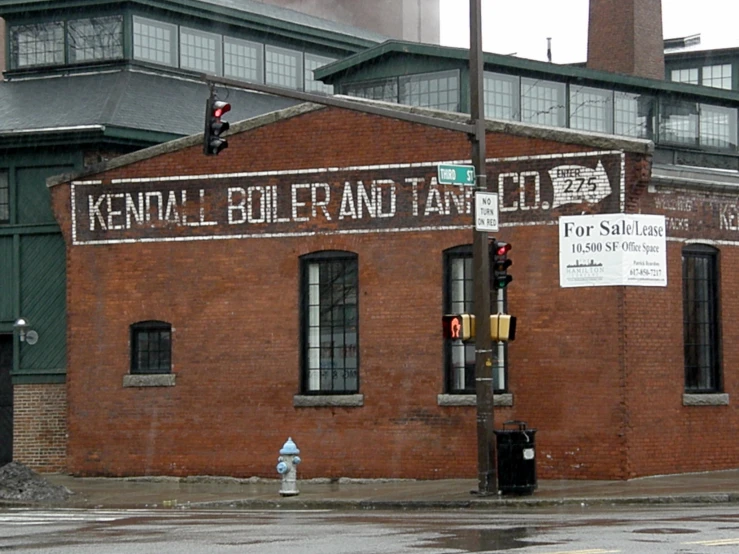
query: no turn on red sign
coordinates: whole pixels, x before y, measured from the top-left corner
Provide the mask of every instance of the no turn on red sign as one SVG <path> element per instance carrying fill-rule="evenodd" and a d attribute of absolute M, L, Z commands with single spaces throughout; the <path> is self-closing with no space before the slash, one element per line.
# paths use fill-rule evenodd
<path fill-rule="evenodd" d="M 477 191 L 475 194 L 475 230 L 482 232 L 497 232 L 499 228 L 498 194 L 496 193 Z"/>

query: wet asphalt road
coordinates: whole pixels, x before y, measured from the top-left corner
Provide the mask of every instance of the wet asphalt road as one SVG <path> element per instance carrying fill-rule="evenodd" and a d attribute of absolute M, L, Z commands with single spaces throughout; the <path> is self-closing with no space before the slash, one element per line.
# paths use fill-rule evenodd
<path fill-rule="evenodd" d="M 207 511 L 176 508 L 155 510 L 56 510 L 0 509 L 0 551 L 64 554 L 106 553 L 115 554 L 152 553 L 157 554 L 216 553 L 294 554 L 298 553 L 335 554 L 457 554 L 491 552 L 512 552 L 524 554 L 605 554 L 610 553 L 641 554 L 719 554 L 739 551 L 739 510 L 732 506 L 715 507 L 702 505 L 694 507 L 622 507 L 610 509 L 588 507 L 522 511 L 501 510 L 496 512 L 454 511 L 419 512 L 323 511 Z"/>

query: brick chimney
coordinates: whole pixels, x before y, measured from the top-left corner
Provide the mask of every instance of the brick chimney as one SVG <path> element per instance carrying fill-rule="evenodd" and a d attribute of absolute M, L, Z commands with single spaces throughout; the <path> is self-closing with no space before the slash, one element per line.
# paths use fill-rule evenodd
<path fill-rule="evenodd" d="M 588 47 L 587 68 L 664 80 L 665 78 L 661 0 L 590 0 L 589 9 Z"/>

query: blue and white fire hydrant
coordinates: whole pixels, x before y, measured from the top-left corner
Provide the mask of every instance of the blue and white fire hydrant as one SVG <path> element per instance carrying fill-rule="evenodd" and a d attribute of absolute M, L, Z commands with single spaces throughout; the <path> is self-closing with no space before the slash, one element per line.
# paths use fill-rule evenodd
<path fill-rule="evenodd" d="M 296 466 L 300 463 L 301 459 L 298 455 L 300 452 L 296 445 L 291 438 L 287 439 L 279 453 L 278 463 L 276 467 L 277 471 L 282 477 L 282 484 L 279 493 L 283 496 L 292 496 L 300 494 L 297 488 L 297 473 Z"/>

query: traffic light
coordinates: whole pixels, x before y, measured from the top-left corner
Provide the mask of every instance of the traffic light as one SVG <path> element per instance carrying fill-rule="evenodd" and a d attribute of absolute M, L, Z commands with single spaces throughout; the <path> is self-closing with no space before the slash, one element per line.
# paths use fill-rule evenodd
<path fill-rule="evenodd" d="M 443 315 L 442 322 L 444 338 L 454 340 L 459 340 L 466 341 L 475 337 L 474 315 L 468 314 L 456 314 L 452 315 Z"/>
<path fill-rule="evenodd" d="M 491 332 L 491 339 L 494 341 L 506 342 L 515 340 L 516 326 L 516 317 L 508 314 L 496 314 L 491 316 L 490 328 Z"/>
<path fill-rule="evenodd" d="M 510 244 L 493 240 L 490 245 L 492 257 L 492 276 L 491 289 L 496 290 L 502 290 L 513 280 L 512 276 L 508 274 L 508 268 L 512 265 L 512 261 L 508 257 L 508 253 L 512 248 Z"/>
<path fill-rule="evenodd" d="M 204 138 L 204 155 L 216 155 L 228 146 L 228 142 L 224 139 L 220 135 L 229 129 L 229 123 L 221 120 L 221 117 L 231 109 L 231 105 L 224 101 L 218 100 L 214 92 L 212 90 L 206 104 Z"/>

